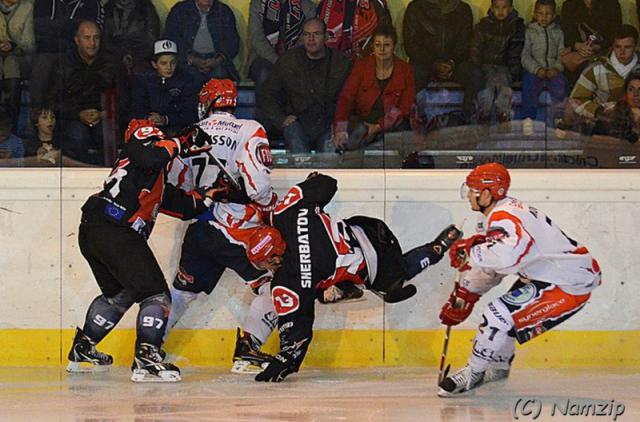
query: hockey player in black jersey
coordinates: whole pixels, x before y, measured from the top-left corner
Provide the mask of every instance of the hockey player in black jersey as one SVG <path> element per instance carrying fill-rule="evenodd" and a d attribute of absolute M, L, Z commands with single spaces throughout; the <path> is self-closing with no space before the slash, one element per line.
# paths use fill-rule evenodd
<path fill-rule="evenodd" d="M 416 286 L 405 283 L 423 270 L 439 262 L 453 242 L 461 236 L 461 232 L 452 225 L 443 230 L 434 241 L 413 249 L 403 254 L 397 239 L 384 222 L 375 218 L 356 216 L 343 220 L 332 218 L 322 210 L 337 192 L 337 181 L 326 175 L 311 173 L 307 179 L 291 188 L 275 208 L 272 217 L 273 228 L 264 227 L 265 235 L 255 235 L 250 239 L 247 254 L 251 262 L 258 268 L 276 264 L 280 266 L 272 282 L 272 298 L 277 312 L 280 337 L 280 351 L 266 369 L 256 376 L 257 381 L 281 382 L 288 374 L 298 371 L 311 341 L 315 300 L 329 288 L 346 282 L 361 286 L 374 292 L 386 302 L 393 303 L 407 299 L 416 293 Z"/>
<path fill-rule="evenodd" d="M 124 147 L 101 191 L 91 196 L 83 206 L 78 238 L 81 253 L 88 262 L 102 292 L 89 306 L 83 328 L 78 328 L 69 354 L 68 372 L 85 372 L 108 368 L 112 363 L 112 357 L 96 350 L 96 346 L 115 326 L 134 303 L 139 303 L 132 382 L 180 382 L 180 370 L 173 364 L 163 363 L 160 348 L 171 304 L 171 297 L 162 272 L 147 242 L 159 211 L 181 219 L 190 219 L 207 209 L 213 200 L 221 199 L 225 192 L 215 189 L 186 192 L 166 182 L 166 174 L 179 153 L 197 152 L 201 148 L 206 148 L 206 135 L 196 131 L 179 138 L 169 139 L 148 120 L 132 120 L 127 128 Z"/>

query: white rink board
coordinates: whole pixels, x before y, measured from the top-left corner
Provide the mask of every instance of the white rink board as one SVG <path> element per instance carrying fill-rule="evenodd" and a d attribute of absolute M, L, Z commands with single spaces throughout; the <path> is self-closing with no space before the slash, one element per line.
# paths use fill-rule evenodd
<path fill-rule="evenodd" d="M 0 241 L 4 248 L 0 258 L 2 293 L 0 297 L 0 328 L 71 328 L 83 321 L 87 306 L 99 291 L 87 265 L 77 249 L 77 232 L 81 206 L 88 196 L 97 191 L 107 173 L 108 169 L 0 169 Z M 561 324 L 558 330 L 640 330 L 640 315 L 637 311 L 640 295 L 635 277 L 640 273 L 640 249 L 636 237 L 640 230 L 640 172 L 619 170 L 577 171 L 547 170 L 513 170 L 511 194 L 544 210 L 569 235 L 587 246 L 600 263 L 604 274 L 604 284 L 594 292 L 589 304 L 579 316 Z M 420 171 L 334 170 L 326 172 L 339 180 L 339 192 L 327 210 L 337 217 L 365 214 L 385 219 L 406 250 L 430 240 L 447 224 L 461 222 L 466 216 L 465 233 L 472 234 L 476 216 L 459 196 L 459 188 L 467 170 Z M 426 329 L 440 328 L 437 318 L 439 308 L 448 295 L 454 274 L 445 261 L 415 278 L 419 295 L 400 305 L 383 307 L 379 299 L 367 292 L 367 301 L 343 307 L 318 307 L 316 328 L 335 329 Z M 227 272 L 210 297 L 202 296 L 178 325 L 187 328 L 213 328 L 234 329 L 244 318 L 252 294 L 235 274 Z M 150 241 L 168 280 L 173 279 L 185 223 L 161 215 Z M 281 193 L 306 176 L 308 170 L 278 170 L 273 173 L 276 190 Z M 505 292 L 509 285 L 504 282 L 483 298 L 463 327 L 473 329 L 483 308 L 482 304 Z M 133 328 L 134 312 L 130 312 L 119 326 Z"/>

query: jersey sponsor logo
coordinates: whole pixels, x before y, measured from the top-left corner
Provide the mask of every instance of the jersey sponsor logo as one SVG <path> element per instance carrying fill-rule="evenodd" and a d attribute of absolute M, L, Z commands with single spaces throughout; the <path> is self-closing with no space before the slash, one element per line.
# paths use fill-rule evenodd
<path fill-rule="evenodd" d="M 273 168 L 273 160 L 272 153 L 268 145 L 260 144 L 256 150 L 256 155 L 257 159 L 261 164 L 270 169 Z"/>
<path fill-rule="evenodd" d="M 294 186 L 294 187 L 290 189 L 281 201 L 279 202 L 274 211 L 274 214 L 278 215 L 297 203 L 301 200 L 303 196 L 301 190 L 298 186 Z"/>
<path fill-rule="evenodd" d="M 295 292 L 287 287 L 281 286 L 276 286 L 272 291 L 272 296 L 274 305 L 277 313 L 281 316 L 287 315 L 294 312 L 298 309 L 300 304 L 299 295 Z"/>
<path fill-rule="evenodd" d="M 536 296 L 537 290 L 534 284 L 526 284 L 526 285 L 510 292 L 502 297 L 501 299 L 508 304 L 516 306 L 522 305 L 528 302 Z"/>
<path fill-rule="evenodd" d="M 311 288 L 312 280 L 311 253 L 309 239 L 309 230 L 308 226 L 309 222 L 308 216 L 309 210 L 306 208 L 301 208 L 298 213 L 297 222 L 297 233 L 300 273 L 300 282 L 302 288 Z"/>

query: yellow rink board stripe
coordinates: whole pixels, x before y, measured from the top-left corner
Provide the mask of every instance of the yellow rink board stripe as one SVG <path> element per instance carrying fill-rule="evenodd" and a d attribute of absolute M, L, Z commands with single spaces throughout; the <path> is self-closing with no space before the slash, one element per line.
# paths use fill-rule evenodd
<path fill-rule="evenodd" d="M 327 367 L 412 366 L 438 367 L 444 330 L 391 330 L 384 333 L 378 330 L 317 330 L 304 364 L 312 366 Z M 640 331 L 551 331 L 517 348 L 515 366 L 529 368 L 561 367 L 592 368 L 640 368 Z M 74 332 L 69 329 L 62 330 L 46 329 L 0 329 L 0 366 L 54 366 L 65 362 Z M 173 330 L 165 347 L 170 354 L 177 357 L 176 362 L 185 366 L 229 366 L 235 343 L 235 330 L 202 330 Z M 100 344 L 99 349 L 113 355 L 116 365 L 130 366 L 134 349 L 135 329 L 120 329 L 114 331 Z M 464 365 L 470 353 L 474 330 L 458 330 L 454 328 L 447 361 L 454 367 Z M 277 349 L 277 337 L 272 335 L 264 350 L 274 353 Z"/>

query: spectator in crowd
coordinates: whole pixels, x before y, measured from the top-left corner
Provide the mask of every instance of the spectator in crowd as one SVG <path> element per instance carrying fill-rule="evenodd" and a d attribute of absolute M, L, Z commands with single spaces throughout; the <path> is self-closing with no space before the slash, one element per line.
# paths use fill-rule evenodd
<path fill-rule="evenodd" d="M 154 70 L 135 76 L 132 85 L 132 95 L 131 110 L 133 118 L 150 120 L 166 134 L 174 133 L 184 127 L 197 121 L 197 100 L 200 87 L 192 77 L 178 66 L 177 61 L 178 50 L 176 44 L 170 40 L 159 40 L 154 43 L 154 56 L 151 63 Z"/>
<path fill-rule="evenodd" d="M 258 111 L 263 114 L 270 124 L 277 128 L 282 129 L 287 147 L 293 153 L 302 153 L 314 150 L 318 152 L 327 152 L 335 150 L 331 134 L 337 99 L 343 84 L 349 73 L 350 61 L 336 50 L 325 48 L 326 28 L 322 20 L 315 17 L 306 21 L 303 27 L 303 45 L 287 51 L 277 60 L 267 80 L 261 86 L 257 96 Z"/>
<path fill-rule="evenodd" d="M 616 103 L 614 107 L 602 112 L 597 125 L 599 130 L 596 132 L 628 141 L 630 143 L 636 143 L 640 137 L 640 73 L 632 72 L 626 77 L 624 85 L 624 97 Z"/>
<path fill-rule="evenodd" d="M 468 76 L 469 66 L 467 62 L 467 55 L 472 33 L 473 19 L 470 5 L 460 0 L 413 0 L 408 4 L 404 17 L 403 31 L 404 45 L 405 50 L 415 68 L 416 86 L 418 91 L 425 89 L 430 81 L 445 82 L 455 82 L 464 85 L 463 113 L 468 121 L 472 116 L 475 93 L 477 93 L 483 86 L 473 86 L 465 81 L 473 82 Z"/>
<path fill-rule="evenodd" d="M 578 129 L 583 132 L 589 134 L 595 126 L 596 121 L 602 112 L 611 108 L 625 95 L 624 80 L 630 73 L 640 71 L 636 51 L 638 36 L 637 30 L 632 25 L 624 24 L 618 28 L 614 34 L 612 50 L 608 56 L 599 57 L 594 61 L 583 71 L 570 94 L 569 103 L 562 121 L 558 126 L 562 129 Z"/>
<path fill-rule="evenodd" d="M 0 108 L 0 167 L 20 167 L 23 165 L 24 149 L 23 141 L 12 132 L 12 121 L 11 117 L 7 111 Z"/>
<path fill-rule="evenodd" d="M 160 20 L 154 6 L 150 0 L 110 0 L 105 7 L 104 48 L 113 56 L 121 59 L 128 73 L 140 72 L 149 68 L 149 60 L 152 54 L 154 41 L 160 37 Z"/>
<path fill-rule="evenodd" d="M 387 0 L 353 1 L 322 0 L 318 7 L 318 15 L 324 22 L 327 29 L 327 35 L 326 44 L 328 48 L 337 49 L 354 60 L 371 54 L 372 50 L 370 42 L 373 31 L 379 26 L 392 24 L 391 16 L 387 6 Z"/>
<path fill-rule="evenodd" d="M 564 35 L 556 19 L 554 0 L 537 0 L 534 7 L 534 20 L 528 24 L 525 33 L 525 41 L 522 53 L 522 65 L 524 69 L 523 75 L 522 100 L 523 135 L 531 135 L 533 131 L 533 122 L 536 118 L 538 107 L 538 100 L 543 89 L 547 89 L 552 101 L 551 111 L 546 113 L 547 121 L 553 121 L 555 114 L 562 104 L 566 97 L 566 80 L 562 72 L 563 66 L 560 60 L 560 54 L 564 47 Z"/>
<path fill-rule="evenodd" d="M 474 66 L 470 68 L 469 77 L 475 80 L 469 82 L 471 86 L 483 86 L 477 97 L 477 117 L 479 122 L 486 123 L 491 121 L 492 110 L 495 104 L 496 117 L 499 123 L 510 122 L 512 115 L 511 105 L 512 97 L 512 82 L 520 81 L 522 72 L 521 60 L 522 50 L 524 45 L 525 27 L 524 21 L 513 7 L 513 0 L 492 0 L 487 16 L 482 18 L 476 26 L 471 43 L 469 62 Z"/>
<path fill-rule="evenodd" d="M 562 4 L 561 17 L 561 24 L 565 37 L 566 50 L 561 57 L 570 85 L 573 85 L 583 69 L 588 65 L 591 60 L 608 49 L 612 45 L 614 31 L 622 24 L 621 10 L 619 0 L 567 0 Z"/>
<path fill-rule="evenodd" d="M 397 41 L 397 35 L 393 26 L 379 26 L 373 33 L 372 38 L 374 55 L 357 60 L 343 87 L 338 100 L 334 122 L 334 142 L 337 150 L 352 150 L 361 148 L 374 141 L 380 140 L 383 133 L 400 129 L 407 129 L 409 116 L 415 97 L 415 78 L 412 66 L 395 56 L 394 52 Z"/>
<path fill-rule="evenodd" d="M 48 96 L 48 104 L 55 104 L 55 111 L 59 118 L 64 136 L 61 148 L 64 155 L 85 163 L 100 164 L 103 150 L 103 122 L 106 115 L 105 104 L 115 98 L 119 105 L 117 113 L 122 110 L 127 102 L 124 79 L 125 72 L 120 63 L 104 53 L 101 49 L 101 30 L 95 22 L 84 21 L 79 24 L 75 38 L 77 49 L 68 53 L 57 62 L 52 77 L 52 86 Z"/>
<path fill-rule="evenodd" d="M 238 80 L 239 76 L 233 61 L 239 52 L 240 40 L 236 27 L 235 17 L 231 9 L 219 0 L 184 0 L 175 4 L 170 11 L 166 21 L 164 37 L 177 43 L 179 54 L 179 62 L 186 63 L 197 78 L 200 85 L 212 78 Z"/>
<path fill-rule="evenodd" d="M 267 77 L 270 70 L 278 57 L 286 51 L 296 47 L 299 43 L 303 24 L 305 20 L 315 16 L 316 5 L 310 0 L 250 0 L 248 32 L 249 32 L 249 77 L 256 82 L 256 89 Z"/>
<path fill-rule="evenodd" d="M 33 23 L 33 0 L 0 0 L 0 81 L 4 98 L 3 102 L 13 121 L 13 127 L 16 128 L 20 108 L 21 88 L 21 80 L 25 78 L 29 71 L 30 54 L 34 51 L 35 45 Z"/>
<path fill-rule="evenodd" d="M 56 128 L 56 119 L 54 111 L 51 108 L 45 107 L 32 108 L 31 115 L 31 121 L 33 133 L 32 139 L 25 145 L 25 156 L 29 160 L 25 163 L 29 166 L 44 167 L 58 166 L 62 165 L 61 157 L 61 153 L 58 147 L 60 145 L 59 132 Z"/>
<path fill-rule="evenodd" d="M 78 23 L 85 20 L 95 21 L 101 29 L 104 21 L 104 10 L 100 0 L 35 0 L 33 13 L 36 49 L 36 53 L 33 57 L 30 84 L 31 102 L 33 106 L 42 106 L 45 101 L 49 86 L 52 84 L 51 75 L 54 64 L 60 57 L 70 51 L 75 49 L 74 38 Z"/>

